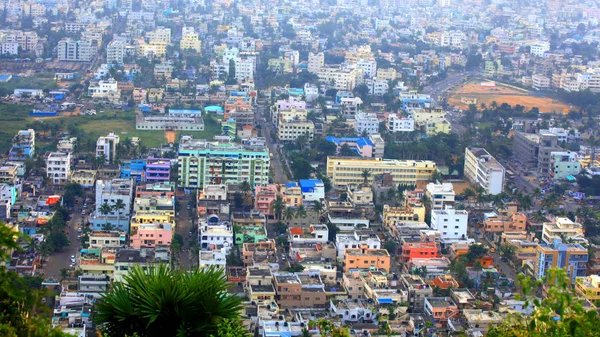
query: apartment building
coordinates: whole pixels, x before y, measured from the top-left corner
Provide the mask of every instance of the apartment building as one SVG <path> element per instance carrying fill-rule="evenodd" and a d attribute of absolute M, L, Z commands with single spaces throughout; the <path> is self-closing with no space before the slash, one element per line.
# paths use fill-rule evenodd
<path fill-rule="evenodd" d="M 425 298 L 433 296 L 433 291 L 432 287 L 423 280 L 420 276 L 416 275 L 406 274 L 400 275 L 401 286 L 407 291 L 408 299 L 408 309 L 413 313 L 420 313 L 424 312 Z"/>
<path fill-rule="evenodd" d="M 536 257 L 533 264 L 533 273 L 536 278 L 540 279 L 544 277 L 549 269 L 556 268 L 565 269 L 572 285 L 576 285 L 576 277 L 582 277 L 587 275 L 588 254 L 588 250 L 580 244 L 564 244 L 560 238 L 555 238 L 550 244 L 544 243 L 538 244 Z"/>
<path fill-rule="evenodd" d="M 433 209 L 431 213 L 431 228 L 440 232 L 441 234 L 441 240 L 443 244 L 448 244 L 454 241 L 463 241 L 467 239 L 468 217 L 468 212 L 464 210 L 458 210 L 448 206 L 443 209 Z"/>
<path fill-rule="evenodd" d="M 402 244 L 402 251 L 400 257 L 402 262 L 406 263 L 410 262 L 414 259 L 429 259 L 441 257 L 436 242 L 406 242 Z"/>
<path fill-rule="evenodd" d="M 375 176 L 386 173 L 391 175 L 394 185 L 416 185 L 418 182 L 431 180 L 432 175 L 436 170 L 436 165 L 434 161 L 412 160 L 389 160 L 378 158 L 360 158 L 338 157 L 327 157 L 327 176 L 331 179 L 334 186 L 345 186 L 349 184 L 361 184 L 365 180 L 362 175 L 363 171 L 369 171 L 370 175 L 367 178 L 367 184 L 372 184 Z"/>
<path fill-rule="evenodd" d="M 114 40 L 107 44 L 107 57 L 106 55 L 107 60 L 107 64 L 124 64 L 125 48 L 125 43 L 121 40 Z"/>
<path fill-rule="evenodd" d="M 324 59 L 324 54 L 323 52 L 315 53 L 310 52 L 308 56 L 308 71 L 314 74 L 318 74 L 321 69 L 325 66 Z"/>
<path fill-rule="evenodd" d="M 151 57 L 164 58 L 166 55 L 167 42 L 152 40 L 148 43 L 143 41 L 138 41 L 136 48 L 136 55 L 139 55 L 139 57 L 144 57 L 148 58 Z"/>
<path fill-rule="evenodd" d="M 151 223 L 147 224 L 140 224 L 130 231 L 130 247 L 138 249 L 143 248 L 154 248 L 160 246 L 170 246 L 174 231 L 174 225 L 170 223 Z"/>
<path fill-rule="evenodd" d="M 454 189 L 452 183 L 442 183 L 437 182 L 433 183 L 429 183 L 427 184 L 425 192 L 431 203 L 431 209 L 443 209 L 447 206 L 453 206 L 455 201 L 455 194 Z"/>
<path fill-rule="evenodd" d="M 99 249 L 101 250 L 106 248 L 111 249 L 115 249 L 124 246 L 126 243 L 126 233 L 119 231 L 92 231 L 88 234 L 89 240 L 89 249 Z"/>
<path fill-rule="evenodd" d="M 589 276 L 577 277 L 575 283 L 575 287 L 577 294 L 581 296 L 587 300 L 593 303 L 600 300 L 600 275 L 591 275 Z"/>
<path fill-rule="evenodd" d="M 197 53 L 201 53 L 201 42 L 199 38 L 199 35 L 195 32 L 194 27 L 188 27 L 184 26 L 182 29 L 182 38 L 180 41 L 180 50 L 184 51 L 187 50 L 192 50 Z"/>
<path fill-rule="evenodd" d="M 277 302 L 281 308 L 326 308 L 328 304 L 327 296 L 324 285 L 318 273 L 277 273 L 274 276 L 274 285 L 277 296 Z"/>
<path fill-rule="evenodd" d="M 209 217 L 207 221 L 199 223 L 199 241 L 201 250 L 212 250 L 219 249 L 222 247 L 226 248 L 227 254 L 235 243 L 233 235 L 233 228 L 229 222 L 225 221 L 219 221 L 218 217 L 214 216 Z"/>
<path fill-rule="evenodd" d="M 104 224 L 109 218 L 114 226 L 115 222 L 119 229 L 127 231 L 128 230 L 129 220 L 131 213 L 133 197 L 133 190 L 134 182 L 130 179 L 115 179 L 111 180 L 96 180 L 95 202 L 95 218 L 91 218 L 90 221 L 96 226 Z M 113 209 L 107 214 L 101 214 L 101 207 L 105 202 L 112 207 L 119 201 L 125 206 L 121 209 Z"/>
<path fill-rule="evenodd" d="M 489 330 L 501 324 L 505 319 L 503 316 L 496 312 L 492 311 L 484 311 L 481 309 L 464 309 L 462 312 L 467 325 L 468 331 L 472 331 L 475 334 L 480 334 L 481 336 L 485 336 Z"/>
<path fill-rule="evenodd" d="M 428 316 L 433 317 L 434 320 L 440 322 L 445 322 L 459 314 L 459 310 L 457 306 L 454 302 L 450 297 L 426 297 L 424 301 L 424 311 Z"/>
<path fill-rule="evenodd" d="M 513 138 L 513 152 L 514 158 L 527 168 L 537 170 L 537 173 L 541 175 L 548 175 L 551 170 L 551 153 L 563 151 L 558 145 L 558 137 L 550 132 L 541 132 L 537 134 L 524 133 L 517 130 Z"/>
<path fill-rule="evenodd" d="M 151 157 L 146 160 L 145 177 L 145 181 L 150 183 L 161 182 L 169 182 L 170 178 L 171 164 L 170 159 L 156 158 Z"/>
<path fill-rule="evenodd" d="M 242 246 L 242 260 L 245 266 L 254 266 L 264 264 L 277 263 L 277 245 L 273 239 L 267 239 L 257 243 L 244 243 Z"/>
<path fill-rule="evenodd" d="M 354 117 L 354 125 L 355 131 L 359 136 L 364 134 L 368 135 L 377 134 L 379 131 L 379 121 L 375 113 L 370 113 L 358 112 Z"/>
<path fill-rule="evenodd" d="M 396 207 L 388 205 L 383 205 L 383 223 L 384 227 L 388 228 L 392 228 L 395 223 L 420 222 L 424 222 L 426 210 L 425 206 L 420 203 L 406 203 L 405 205 Z"/>
<path fill-rule="evenodd" d="M 409 117 L 404 117 L 398 114 L 392 114 L 387 115 L 386 127 L 389 132 L 411 132 L 415 130 L 415 120 Z"/>
<path fill-rule="evenodd" d="M 64 38 L 58 42 L 57 48 L 58 54 L 58 60 L 61 61 L 89 62 L 96 56 L 97 51 L 97 47 L 92 41 L 86 40 L 76 40 L 69 38 Z"/>
<path fill-rule="evenodd" d="M 336 234 L 336 238 L 337 258 L 342 261 L 346 249 L 354 249 L 358 248 L 361 244 L 365 244 L 370 249 L 381 249 L 381 241 L 375 232 L 371 230 L 356 230 L 351 233 L 340 233 Z"/>
<path fill-rule="evenodd" d="M 530 54 L 538 57 L 544 57 L 544 54 L 550 50 L 550 43 L 546 41 L 538 41 L 536 42 L 530 46 Z"/>
<path fill-rule="evenodd" d="M 363 72 L 362 68 L 354 67 L 330 66 L 322 66 L 317 73 L 320 82 L 332 84 L 332 87 L 338 90 L 344 90 L 351 91 L 358 85 L 362 84 Z"/>
<path fill-rule="evenodd" d="M 137 267 L 138 268 L 145 269 L 150 268 L 159 264 L 166 264 L 168 266 L 170 259 L 169 247 L 159 247 L 154 249 L 144 248 L 140 249 L 126 248 L 121 248 L 116 251 L 114 262 L 114 276 L 113 280 L 116 282 L 124 282 L 124 276 L 128 274 L 130 270 Z"/>
<path fill-rule="evenodd" d="M 312 141 L 314 137 L 315 127 L 313 122 L 309 120 L 288 120 L 282 120 L 279 124 L 277 131 L 277 135 L 280 142 L 287 143 L 292 143 L 296 141 L 299 137 L 304 136 L 308 137 L 308 141 Z"/>
<path fill-rule="evenodd" d="M 578 159 L 577 153 L 569 151 L 561 151 L 559 152 L 551 152 L 551 168 L 550 175 L 556 180 L 565 180 L 569 177 L 573 177 L 581 172 L 581 165 Z"/>
<path fill-rule="evenodd" d="M 389 253 L 384 249 L 374 249 L 370 248 L 365 244 L 361 244 L 357 249 L 349 248 L 345 249 L 343 263 L 344 261 L 344 272 L 348 272 L 355 269 L 366 269 L 368 270 L 373 269 L 378 270 L 382 269 L 389 273 L 390 267 L 390 262 L 391 262 Z"/>
<path fill-rule="evenodd" d="M 526 231 L 527 217 L 524 213 L 520 212 L 513 212 L 508 214 L 503 214 L 496 216 L 492 217 L 488 217 L 484 222 L 484 229 L 485 233 L 490 234 L 494 233 L 499 234 L 510 232 L 521 232 Z"/>
<path fill-rule="evenodd" d="M 35 152 L 35 130 L 31 129 L 25 130 L 19 130 L 12 140 L 12 146 L 9 152 L 9 160 L 18 162 L 23 161 L 34 156 Z"/>
<path fill-rule="evenodd" d="M 71 175 L 71 182 L 76 183 L 80 185 L 85 189 L 90 189 L 94 187 L 96 183 L 96 179 L 97 171 L 95 170 L 74 170 Z"/>
<path fill-rule="evenodd" d="M 118 82 L 112 78 L 105 80 L 100 80 L 96 82 L 90 84 L 88 88 L 88 95 L 93 98 L 101 100 L 107 100 L 113 102 L 118 102 L 121 97 L 121 91 L 119 87 Z"/>
<path fill-rule="evenodd" d="M 393 68 L 378 68 L 377 71 L 376 76 L 379 80 L 383 80 L 389 82 L 395 80 L 397 76 L 397 71 Z"/>
<path fill-rule="evenodd" d="M 573 240 L 588 243 L 585 237 L 583 225 L 580 223 L 574 222 L 568 218 L 564 217 L 557 217 L 551 222 L 544 222 L 542 226 L 542 239 L 545 243 L 550 244 L 556 239 Z"/>
<path fill-rule="evenodd" d="M 466 148 L 465 153 L 464 176 L 474 185 L 482 187 L 487 194 L 495 195 L 499 194 L 503 191 L 505 175 L 505 169 L 500 163 L 483 148 Z"/>
<path fill-rule="evenodd" d="M 119 136 L 111 132 L 107 136 L 103 137 L 99 137 L 96 144 L 96 158 L 104 156 L 106 164 L 112 164 L 116 159 L 116 149 L 120 139 Z"/>
<path fill-rule="evenodd" d="M 178 168 L 182 186 L 186 188 L 201 188 L 207 184 L 219 184 L 223 183 L 238 184 L 244 181 L 248 181 L 252 187 L 267 184 L 270 165 L 270 151 L 262 142 L 237 144 L 228 140 L 216 141 L 208 141 L 183 135 L 180 140 L 178 152 Z"/>
<path fill-rule="evenodd" d="M 66 185 L 70 181 L 71 175 L 71 157 L 70 153 L 54 152 L 50 152 L 46 158 L 46 175 L 49 179 L 54 185 Z"/>
<path fill-rule="evenodd" d="M 150 41 L 158 41 L 163 42 L 169 44 L 171 41 L 171 28 L 161 26 L 157 26 L 155 30 L 154 31 L 150 31 L 146 33 L 146 38 Z"/>

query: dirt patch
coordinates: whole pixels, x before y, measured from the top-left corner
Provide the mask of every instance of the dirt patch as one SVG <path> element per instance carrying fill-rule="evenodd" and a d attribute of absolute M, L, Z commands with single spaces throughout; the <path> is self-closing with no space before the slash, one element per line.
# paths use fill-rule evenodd
<path fill-rule="evenodd" d="M 542 112 L 548 113 L 555 112 L 568 113 L 572 107 L 560 101 L 550 98 L 532 96 L 525 90 L 496 83 L 495 87 L 481 86 L 479 82 L 470 82 L 459 88 L 452 94 L 448 100 L 449 104 L 461 109 L 468 109 L 469 104 L 476 104 L 479 108 L 483 102 L 489 107 L 494 100 L 499 105 L 506 103 L 513 106 L 518 104 L 524 106 L 527 111 L 536 106 Z"/>
<path fill-rule="evenodd" d="M 165 137 L 168 143 L 175 143 L 175 141 L 177 133 L 175 131 L 167 130 L 165 132 Z"/>

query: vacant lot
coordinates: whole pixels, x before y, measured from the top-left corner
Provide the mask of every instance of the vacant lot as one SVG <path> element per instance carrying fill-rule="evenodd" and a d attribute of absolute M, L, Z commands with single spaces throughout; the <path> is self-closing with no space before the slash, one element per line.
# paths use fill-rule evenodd
<path fill-rule="evenodd" d="M 470 102 L 475 102 L 479 108 L 482 103 L 490 106 L 494 101 L 499 105 L 506 103 L 512 106 L 519 104 L 529 110 L 536 106 L 541 112 L 555 112 L 568 113 L 571 107 L 563 102 L 550 98 L 534 96 L 527 91 L 522 89 L 497 83 L 495 87 L 491 87 L 481 86 L 479 80 L 474 82 L 470 82 L 459 88 L 450 96 L 448 103 L 461 109 L 467 109 Z"/>

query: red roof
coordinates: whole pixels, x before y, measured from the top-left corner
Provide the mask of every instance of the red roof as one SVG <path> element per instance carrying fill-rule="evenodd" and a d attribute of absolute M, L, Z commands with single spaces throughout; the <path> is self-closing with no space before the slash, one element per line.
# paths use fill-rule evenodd
<path fill-rule="evenodd" d="M 302 228 L 298 227 L 293 227 L 288 229 L 292 235 L 302 235 L 304 233 Z"/>

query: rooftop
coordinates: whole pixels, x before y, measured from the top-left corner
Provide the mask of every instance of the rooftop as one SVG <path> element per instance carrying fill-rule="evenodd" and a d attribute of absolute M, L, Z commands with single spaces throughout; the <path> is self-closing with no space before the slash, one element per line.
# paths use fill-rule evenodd
<path fill-rule="evenodd" d="M 432 306 L 430 307 L 439 308 L 444 308 L 450 306 L 456 306 L 456 304 L 448 297 L 426 297 L 426 301 Z"/>

